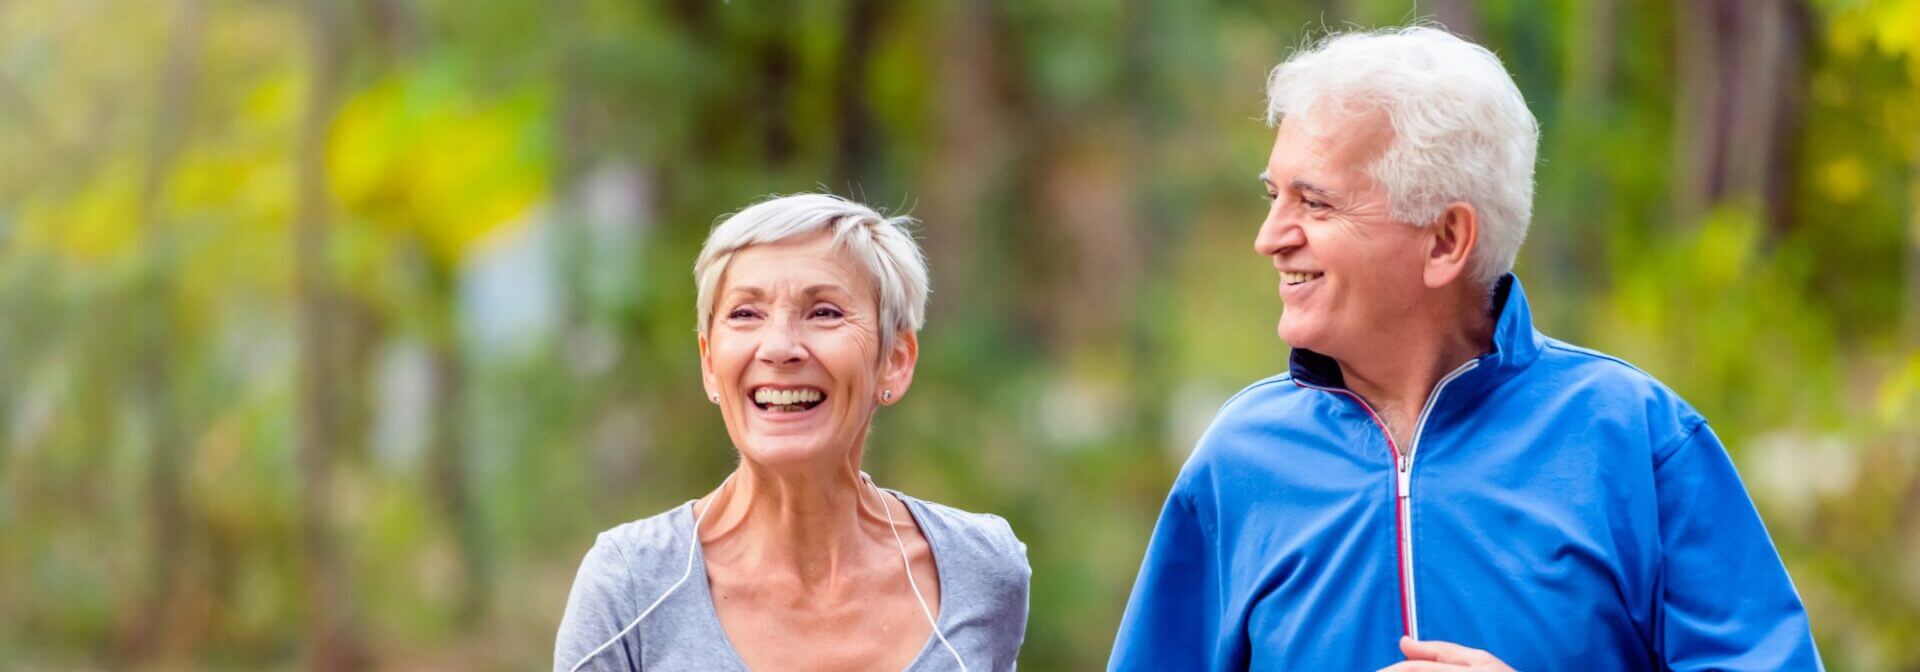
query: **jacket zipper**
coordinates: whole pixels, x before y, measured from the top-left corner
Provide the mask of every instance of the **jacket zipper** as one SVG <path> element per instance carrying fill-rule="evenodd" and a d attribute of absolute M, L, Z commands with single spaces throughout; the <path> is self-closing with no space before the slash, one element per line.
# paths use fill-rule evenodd
<path fill-rule="evenodd" d="M 1398 491 L 1397 502 L 1400 533 L 1401 565 L 1400 569 L 1403 598 L 1405 630 L 1408 637 L 1420 639 L 1416 607 L 1416 592 L 1413 572 L 1414 550 L 1411 537 L 1411 520 L 1410 491 L 1412 469 L 1426 420 L 1445 386 L 1459 376 L 1478 366 L 1478 358 L 1467 362 L 1451 372 L 1436 384 L 1419 416 L 1404 459 L 1399 460 Z"/>
<path fill-rule="evenodd" d="M 1440 379 L 1429 396 L 1418 418 L 1407 449 L 1403 454 L 1384 422 L 1368 403 L 1350 390 L 1312 385 L 1295 380 L 1297 385 L 1346 395 L 1366 410 L 1388 442 L 1393 459 L 1396 476 L 1395 514 L 1399 588 L 1401 592 L 1403 635 L 1419 640 L 1413 565 L 1413 552 L 1410 517 L 1410 494 L 1413 462 L 1426 420 L 1445 386 L 1459 376 L 1478 366 L 1478 359 L 1470 360 Z"/>

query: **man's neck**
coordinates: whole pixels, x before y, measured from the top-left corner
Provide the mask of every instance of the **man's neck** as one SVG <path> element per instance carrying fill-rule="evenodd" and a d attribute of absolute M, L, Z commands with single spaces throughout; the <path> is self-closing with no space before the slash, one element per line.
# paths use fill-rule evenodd
<path fill-rule="evenodd" d="M 1484 298 L 1470 298 L 1471 292 L 1435 293 L 1435 300 L 1423 302 L 1392 330 L 1380 330 L 1381 337 L 1367 344 L 1363 352 L 1335 358 L 1348 388 L 1367 402 L 1385 421 L 1399 451 L 1409 451 L 1418 417 L 1439 381 L 1458 367 L 1491 350 L 1495 320 L 1485 308 Z"/>

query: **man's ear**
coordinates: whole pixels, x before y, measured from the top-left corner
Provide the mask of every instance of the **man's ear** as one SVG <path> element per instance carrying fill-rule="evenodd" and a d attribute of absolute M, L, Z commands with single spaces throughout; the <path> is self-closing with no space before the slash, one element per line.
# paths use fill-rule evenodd
<path fill-rule="evenodd" d="M 709 344 L 709 338 L 705 335 L 699 335 L 698 340 L 699 358 L 703 385 L 706 397 L 717 403 L 715 398 L 719 391 L 719 387 L 711 364 Z"/>
<path fill-rule="evenodd" d="M 898 401 L 904 397 L 912 382 L 918 357 L 917 335 L 908 330 L 903 330 L 896 335 L 891 348 L 885 355 L 882 362 L 881 389 L 883 396 L 881 403 L 890 404 Z M 885 395 L 889 390 L 891 395 Z"/>
<path fill-rule="evenodd" d="M 1423 279 L 1427 288 L 1436 289 L 1448 285 L 1469 274 L 1472 252 L 1477 246 L 1480 220 L 1476 209 L 1469 203 L 1457 201 L 1449 204 L 1429 227 L 1430 248 L 1424 268 Z"/>

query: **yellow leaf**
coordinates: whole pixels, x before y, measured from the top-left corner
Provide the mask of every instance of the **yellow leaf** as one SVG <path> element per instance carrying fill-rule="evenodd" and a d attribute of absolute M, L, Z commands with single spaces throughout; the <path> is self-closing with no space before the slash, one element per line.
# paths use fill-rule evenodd
<path fill-rule="evenodd" d="M 1838 203 L 1854 203 L 1866 191 L 1869 178 L 1868 173 L 1861 159 L 1856 155 L 1849 154 L 1829 162 L 1821 167 L 1818 176 L 1818 184 L 1822 192 L 1832 200 Z"/>

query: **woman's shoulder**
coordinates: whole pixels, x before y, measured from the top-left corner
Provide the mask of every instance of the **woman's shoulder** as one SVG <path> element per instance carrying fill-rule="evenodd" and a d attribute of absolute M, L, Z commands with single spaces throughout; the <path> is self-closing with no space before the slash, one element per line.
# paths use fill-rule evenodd
<path fill-rule="evenodd" d="M 590 556 L 599 556 L 600 561 L 620 564 L 630 569 L 644 570 L 653 567 L 663 567 L 665 562 L 677 557 L 684 564 L 692 531 L 692 522 L 686 503 L 651 516 L 618 525 L 599 533 Z"/>
<path fill-rule="evenodd" d="M 1026 544 L 1019 539 L 1006 519 L 994 514 L 973 512 L 895 492 L 916 507 L 920 525 L 932 529 L 923 531 L 939 553 L 950 557 L 963 554 L 977 558 L 988 563 L 1014 567 L 1028 573 Z"/>

